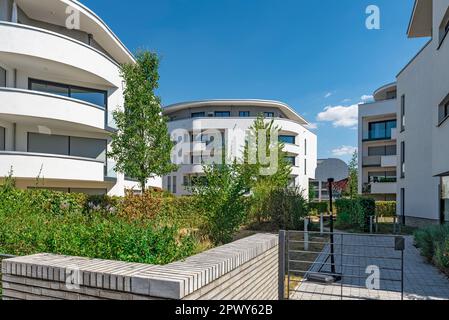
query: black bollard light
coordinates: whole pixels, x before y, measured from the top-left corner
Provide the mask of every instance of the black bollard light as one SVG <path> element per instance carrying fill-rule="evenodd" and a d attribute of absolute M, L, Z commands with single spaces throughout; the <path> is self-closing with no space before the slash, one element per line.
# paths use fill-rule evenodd
<path fill-rule="evenodd" d="M 334 249 L 334 227 L 333 206 L 333 184 L 335 180 L 333 178 L 329 178 L 328 180 L 329 196 L 329 201 L 330 221 L 330 244 L 331 272 L 332 274 L 336 274 L 335 262 Z"/>

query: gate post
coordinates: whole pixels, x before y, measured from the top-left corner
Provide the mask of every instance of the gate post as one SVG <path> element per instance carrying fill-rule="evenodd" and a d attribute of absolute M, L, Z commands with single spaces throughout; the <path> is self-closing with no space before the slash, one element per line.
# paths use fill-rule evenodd
<path fill-rule="evenodd" d="M 279 233 L 279 247 L 278 268 L 278 299 L 281 300 L 285 300 L 285 256 L 286 231 L 284 230 L 280 230 Z"/>

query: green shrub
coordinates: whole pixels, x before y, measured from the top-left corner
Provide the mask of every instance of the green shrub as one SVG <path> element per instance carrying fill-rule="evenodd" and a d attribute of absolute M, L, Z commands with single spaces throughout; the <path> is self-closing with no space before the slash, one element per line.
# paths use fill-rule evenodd
<path fill-rule="evenodd" d="M 271 220 L 277 226 L 281 229 L 288 230 L 299 230 L 303 224 L 302 219 L 308 215 L 308 203 L 299 190 L 291 189 L 278 189 L 272 191 L 266 201 L 264 206 L 266 212 L 269 212 Z"/>
<path fill-rule="evenodd" d="M 145 217 L 138 220 L 126 219 L 122 216 L 104 208 L 111 208 L 116 199 L 110 198 L 99 199 L 77 194 L 70 194 L 45 190 L 37 190 L 25 191 L 13 189 L 8 190 L 0 188 L 0 252 L 8 254 L 25 255 L 45 252 L 50 253 L 134 262 L 156 264 L 166 264 L 189 256 L 196 252 L 197 242 L 191 233 L 181 230 L 176 222 L 168 224 L 157 223 L 153 220 Z"/>
<path fill-rule="evenodd" d="M 389 217 L 387 218 L 392 218 L 396 216 L 396 201 L 376 201 L 376 216 L 384 218 Z"/>
<path fill-rule="evenodd" d="M 425 228 L 419 230 L 414 233 L 415 241 L 417 246 L 420 250 L 422 255 L 430 261 L 434 262 L 438 259 L 441 263 L 445 261 L 445 255 L 449 255 L 447 243 L 449 239 L 449 228 L 448 224 L 443 226 L 432 226 Z"/>
<path fill-rule="evenodd" d="M 346 229 L 351 228 L 355 228 L 360 231 L 365 232 L 369 230 L 370 217 L 375 215 L 375 203 L 374 199 L 358 197 L 360 198 L 348 199 L 339 199 L 335 201 L 335 205 L 338 213 L 337 217 L 336 226 L 338 228 Z"/>
<path fill-rule="evenodd" d="M 326 202 L 310 202 L 309 205 L 309 207 L 311 215 L 320 215 L 321 213 L 325 214 L 328 213 L 329 209 L 329 204 Z"/>

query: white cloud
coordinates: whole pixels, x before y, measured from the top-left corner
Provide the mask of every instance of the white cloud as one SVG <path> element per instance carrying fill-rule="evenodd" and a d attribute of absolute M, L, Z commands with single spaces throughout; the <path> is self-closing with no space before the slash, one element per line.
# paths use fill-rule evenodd
<path fill-rule="evenodd" d="M 306 128 L 310 130 L 314 130 L 318 129 L 318 124 L 316 123 L 310 123 L 304 127 L 306 127 Z"/>
<path fill-rule="evenodd" d="M 343 156 L 352 155 L 358 150 L 357 147 L 355 147 L 343 145 L 343 146 L 340 147 L 332 150 L 332 154 L 335 156 Z"/>
<path fill-rule="evenodd" d="M 358 121 L 358 103 L 350 106 L 329 106 L 325 108 L 323 112 L 319 113 L 317 116 L 317 121 L 328 122 L 332 122 L 334 127 L 353 127 L 357 125 Z"/>
<path fill-rule="evenodd" d="M 331 92 L 327 92 L 329 93 L 326 93 L 325 97 L 326 99 L 332 96 L 334 94 Z"/>
<path fill-rule="evenodd" d="M 361 99 L 363 102 L 367 102 L 373 100 L 374 97 L 371 95 L 363 95 L 361 98 Z"/>
<path fill-rule="evenodd" d="M 351 99 L 347 98 L 343 100 L 342 103 L 347 103 L 351 101 Z"/>

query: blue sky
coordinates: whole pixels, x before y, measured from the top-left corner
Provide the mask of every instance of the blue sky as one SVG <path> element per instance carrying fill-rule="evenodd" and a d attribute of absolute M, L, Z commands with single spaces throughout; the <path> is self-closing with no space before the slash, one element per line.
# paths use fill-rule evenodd
<path fill-rule="evenodd" d="M 156 51 L 162 58 L 160 71 L 161 77 L 159 94 L 164 105 L 188 100 L 250 98 L 279 100 L 289 104 L 308 120 L 317 126 L 319 157 L 338 157 L 347 161 L 352 147 L 357 147 L 357 131 L 354 124 L 356 108 L 352 106 L 362 101 L 362 96 L 371 95 L 373 91 L 384 84 L 394 81 L 397 74 L 424 44 L 425 39 L 407 39 L 406 32 L 414 0 L 210 0 L 145 0 L 138 1 L 80 0 L 99 14 L 132 52 L 140 48 Z M 365 26 L 367 5 L 378 5 L 381 15 L 381 30 L 368 30 Z"/>

